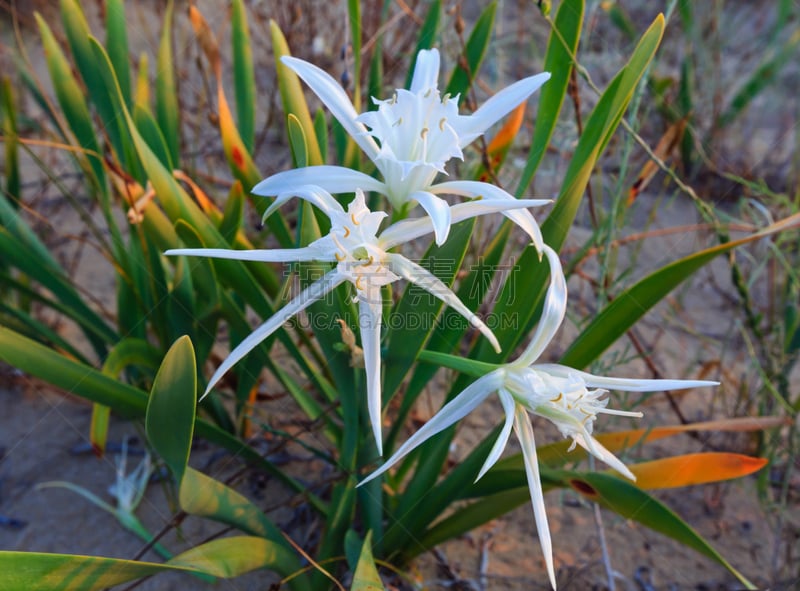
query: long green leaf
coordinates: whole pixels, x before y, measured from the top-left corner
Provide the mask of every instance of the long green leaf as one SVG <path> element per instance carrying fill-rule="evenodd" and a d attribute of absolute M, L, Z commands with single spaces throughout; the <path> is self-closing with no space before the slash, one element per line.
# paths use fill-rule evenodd
<path fill-rule="evenodd" d="M 246 9 L 242 0 L 234 0 L 232 4 L 232 31 L 231 38 L 233 49 L 233 70 L 238 129 L 243 142 L 247 150 L 252 153 L 255 142 L 255 120 L 256 92 L 251 40 Z"/>
<path fill-rule="evenodd" d="M 324 163 L 319 148 L 319 142 L 316 136 L 313 123 L 298 76 L 280 61 L 281 57 L 291 55 L 286 40 L 276 22 L 270 20 L 270 29 L 278 82 L 285 116 L 292 114 L 296 116 L 306 139 L 308 151 L 308 165 L 319 165 Z"/>
<path fill-rule="evenodd" d="M 175 81 L 174 64 L 172 46 L 172 25 L 174 6 L 173 0 L 169 0 L 163 18 L 163 28 L 157 58 L 157 64 L 155 84 L 156 100 L 156 117 L 160 128 L 168 146 L 171 160 L 174 164 L 180 162 L 180 119 L 178 107 L 178 99 Z"/>
<path fill-rule="evenodd" d="M 551 72 L 551 77 L 540 91 L 539 106 L 529 155 L 516 192 L 518 197 L 525 193 L 546 151 L 556 125 L 567 90 L 574 65 L 573 58 L 577 51 L 583 19 L 584 7 L 584 0 L 565 0 L 559 7 L 548 43 L 543 71 Z"/>
<path fill-rule="evenodd" d="M 432 48 L 437 37 L 442 9 L 441 0 L 433 0 L 429 5 L 427 14 L 418 34 L 417 42 L 411 63 L 407 73 L 404 87 L 409 89 L 415 67 L 418 53 L 423 50 Z"/>
<path fill-rule="evenodd" d="M 112 558 L 45 553 L 4 551 L 0 552 L 0 587 L 5 591 L 97 591 L 144 577 L 172 571 L 232 578 L 260 568 L 277 569 L 292 557 L 286 550 L 265 539 L 251 536 L 240 536 L 215 540 L 195 547 L 175 557 L 167 563 L 161 564 Z"/>
<path fill-rule="evenodd" d="M 109 57 L 112 63 L 118 79 L 122 93 L 126 100 L 129 109 L 132 105 L 133 97 L 131 89 L 131 78 L 128 39 L 127 29 L 128 25 L 126 18 L 123 0 L 106 0 L 105 10 L 106 14 L 106 46 Z"/>
<path fill-rule="evenodd" d="M 719 255 L 740 246 L 769 236 L 775 233 L 796 228 L 800 225 L 800 213 L 794 215 L 769 226 L 758 233 L 733 241 L 720 244 L 685 257 L 654 272 L 621 293 L 604 309 L 591 322 L 572 343 L 562 357 L 561 362 L 572 367 L 581 368 L 585 367 L 598 357 L 652 307 L 664 298 L 669 292 L 699 269 Z"/>

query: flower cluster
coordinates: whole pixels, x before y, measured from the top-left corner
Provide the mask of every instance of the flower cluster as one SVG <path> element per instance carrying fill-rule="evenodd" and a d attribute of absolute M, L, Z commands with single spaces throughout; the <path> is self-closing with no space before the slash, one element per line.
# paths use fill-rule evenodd
<path fill-rule="evenodd" d="M 188 255 L 270 262 L 320 261 L 330 263 L 331 269 L 261 325 L 232 351 L 210 379 L 207 393 L 229 369 L 291 318 L 344 282 L 354 285 L 366 376 L 368 413 L 377 449 L 382 455 L 380 343 L 383 306 L 382 287 L 403 278 L 434 295 L 471 322 L 499 353 L 500 345 L 490 329 L 436 276 L 396 251 L 400 246 L 432 233 L 437 244 L 445 243 L 452 223 L 492 213 L 504 214 L 526 232 L 532 244 L 548 262 L 551 276 L 541 317 L 529 345 L 515 361 L 497 367 L 477 379 L 400 446 L 388 460 L 361 483 L 378 477 L 426 440 L 460 420 L 496 391 L 505 413 L 504 425 L 477 478 L 482 477 L 500 457 L 513 429 L 520 441 L 539 537 L 552 587 L 556 586 L 551 545 L 530 414 L 550 420 L 563 435 L 624 476 L 635 479 L 630 470 L 592 435 L 599 414 L 641 417 L 641 413 L 608 409 L 607 389 L 641 392 L 709 386 L 716 382 L 676 380 L 637 380 L 599 377 L 560 365 L 537 362 L 564 320 L 567 302 L 567 287 L 558 254 L 544 242 L 537 223 L 527 208 L 545 204 L 547 200 L 517 199 L 491 183 L 464 180 L 436 181 L 452 158 L 463 158 L 463 149 L 531 95 L 550 77 L 545 73 L 520 80 L 496 94 L 470 116 L 459 113 L 457 97 L 441 96 L 438 89 L 439 53 L 434 49 L 420 52 L 409 90 L 400 89 L 388 100 L 374 100 L 377 110 L 358 114 L 343 89 L 325 71 L 299 59 L 285 57 L 282 62 L 304 80 L 374 164 L 381 179 L 344 167 L 321 165 L 290 170 L 273 175 L 252 188 L 255 194 L 275 198 L 265 213 L 266 218 L 290 198 L 297 197 L 312 203 L 330 219 L 330 232 L 303 248 L 266 250 L 178 249 L 168 251 L 167 255 Z M 380 230 L 387 213 L 368 209 L 364 192 L 383 194 L 400 219 L 420 205 L 425 215 L 404 219 Z M 474 199 L 452 206 L 440 196 L 448 194 Z M 332 195 L 355 194 L 346 210 Z"/>

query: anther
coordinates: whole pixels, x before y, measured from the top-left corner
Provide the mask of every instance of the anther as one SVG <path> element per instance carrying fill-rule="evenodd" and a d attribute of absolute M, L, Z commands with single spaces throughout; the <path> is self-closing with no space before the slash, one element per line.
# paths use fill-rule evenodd
<path fill-rule="evenodd" d="M 351 232 L 349 227 L 345 226 L 344 229 L 345 230 L 344 237 L 345 238 L 349 237 L 349 236 Z"/>
<path fill-rule="evenodd" d="M 439 127 L 440 131 L 444 131 L 444 127 L 446 122 L 446 118 L 441 118 L 439 122 Z"/>
<path fill-rule="evenodd" d="M 350 215 L 352 221 L 354 225 L 360 225 L 360 224 L 356 219 L 354 214 L 352 212 Z"/>

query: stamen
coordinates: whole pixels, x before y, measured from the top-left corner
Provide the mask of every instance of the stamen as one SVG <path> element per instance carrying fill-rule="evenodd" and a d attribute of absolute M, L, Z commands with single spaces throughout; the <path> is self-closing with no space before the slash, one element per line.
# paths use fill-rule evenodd
<path fill-rule="evenodd" d="M 352 221 L 354 225 L 360 225 L 360 222 L 357 221 L 355 217 L 355 214 L 351 213 L 350 216 Z"/>
<path fill-rule="evenodd" d="M 446 118 L 444 117 L 440 119 L 439 123 L 438 127 L 439 126 L 440 131 L 444 132 L 444 127 L 446 122 Z"/>
<path fill-rule="evenodd" d="M 563 393 L 559 393 L 558 396 L 552 399 L 549 400 L 554 403 L 558 403 L 563 397 Z"/>
<path fill-rule="evenodd" d="M 420 136 L 422 140 L 425 140 L 429 130 L 427 127 L 423 127 L 421 131 Z"/>
<path fill-rule="evenodd" d="M 349 236 L 351 232 L 349 227 L 345 226 L 344 229 L 345 230 L 344 237 L 345 238 L 349 237 Z"/>
<path fill-rule="evenodd" d="M 431 94 L 433 90 L 433 88 L 429 88 L 427 91 L 423 96 L 423 97 L 427 99 Z"/>
<path fill-rule="evenodd" d="M 402 117 L 399 117 L 395 123 L 394 122 L 393 126 L 398 127 L 401 125 L 402 125 L 403 119 Z"/>
<path fill-rule="evenodd" d="M 363 278 L 360 276 L 358 276 L 355 281 L 355 285 L 358 290 L 362 290 L 363 292 L 364 288 L 362 284 L 361 286 L 361 282 Z"/>
<path fill-rule="evenodd" d="M 345 255 L 341 255 L 337 252 L 338 253 L 334 253 L 335 257 L 338 262 L 340 262 L 344 261 L 346 257 Z"/>

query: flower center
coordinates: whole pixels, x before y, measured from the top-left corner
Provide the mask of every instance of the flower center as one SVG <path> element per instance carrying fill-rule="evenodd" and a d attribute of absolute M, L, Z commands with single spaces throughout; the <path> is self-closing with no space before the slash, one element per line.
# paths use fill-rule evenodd
<path fill-rule="evenodd" d="M 463 158 L 458 135 L 452 124 L 459 119 L 457 101 L 447 96 L 441 99 L 438 90 L 430 88 L 423 92 L 414 93 L 400 89 L 390 100 L 375 100 L 379 110 L 361 114 L 358 119 L 368 127 L 372 136 L 377 140 L 381 147 L 377 163 L 387 179 L 387 184 L 397 181 L 405 181 L 411 175 L 413 190 L 422 189 L 431 183 L 438 172 L 444 172 L 444 164 L 453 157 Z"/>

